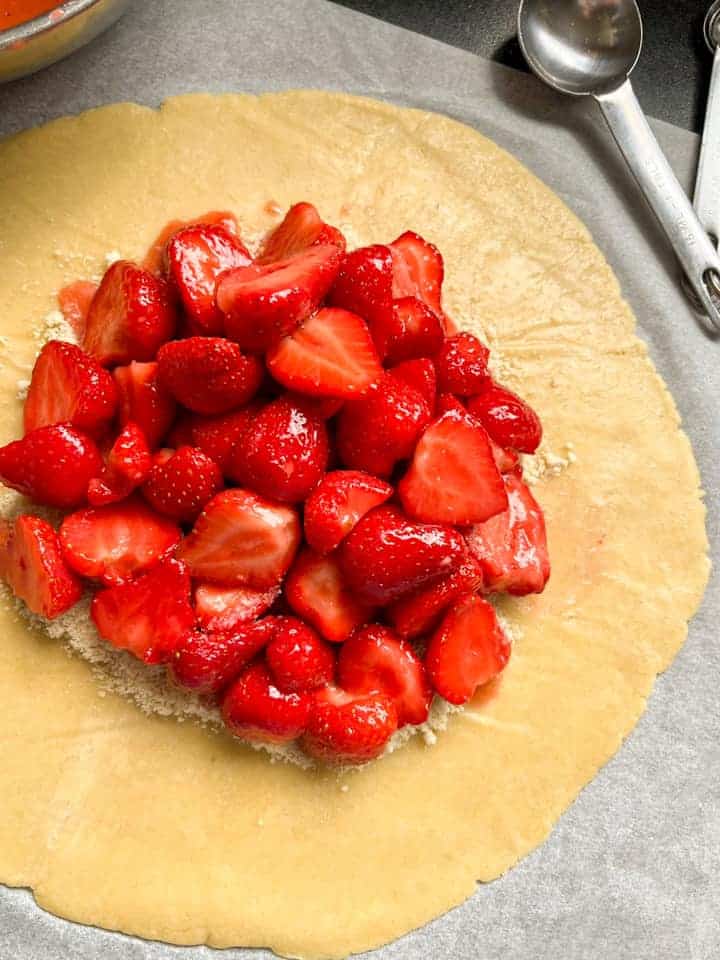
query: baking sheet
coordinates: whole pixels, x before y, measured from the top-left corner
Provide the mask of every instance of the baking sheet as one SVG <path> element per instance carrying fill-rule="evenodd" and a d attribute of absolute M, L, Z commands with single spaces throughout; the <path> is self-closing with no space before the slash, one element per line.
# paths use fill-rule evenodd
<path fill-rule="evenodd" d="M 106 102 L 128 99 L 152 105 L 173 94 L 197 90 L 257 92 L 295 87 L 319 87 L 373 95 L 399 103 L 441 111 L 472 125 L 514 153 L 558 193 L 585 222 L 618 274 L 658 368 L 672 389 L 698 458 L 708 496 L 710 539 L 717 559 L 719 534 L 720 442 L 720 344 L 700 328 L 678 288 L 676 266 L 591 104 L 554 95 L 531 78 L 439 43 L 320 0 L 138 0 L 116 28 L 74 57 L 34 77 L 0 88 L 0 135 Z M 707 960 L 720 954 L 720 660 L 717 640 L 720 605 L 716 572 L 687 642 L 671 669 L 660 678 L 646 713 L 621 751 L 583 792 L 544 845 L 499 881 L 480 887 L 472 899 L 449 914 L 368 957 L 377 960 L 441 957 L 456 960 L 602 960 Z M 39 910 L 27 891 L 0 888 L 0 960 L 89 960 L 100 956 L 108 960 L 260 960 L 266 951 L 177 948 L 71 924 Z M 683 183 L 691 183 L 697 152 L 697 136 L 657 121 L 653 127 Z"/>

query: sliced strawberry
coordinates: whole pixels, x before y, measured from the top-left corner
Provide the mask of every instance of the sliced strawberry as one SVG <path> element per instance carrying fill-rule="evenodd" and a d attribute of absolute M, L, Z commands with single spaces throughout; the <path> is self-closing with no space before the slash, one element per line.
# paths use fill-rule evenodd
<path fill-rule="evenodd" d="M 466 416 L 467 409 L 461 400 L 451 393 L 440 393 L 437 399 L 436 406 L 436 416 L 439 418 L 443 414 L 451 411 L 461 416 Z"/>
<path fill-rule="evenodd" d="M 116 367 L 113 373 L 119 392 L 119 421 L 122 428 L 130 422 L 136 423 L 143 432 L 149 445 L 153 449 L 159 445 L 173 421 L 176 407 L 174 399 L 160 384 L 158 378 L 158 366 L 157 362 L 141 363 L 134 362 L 126 366 Z"/>
<path fill-rule="evenodd" d="M 350 694 L 338 687 L 328 686 L 314 692 L 301 745 L 307 754 L 328 764 L 358 764 L 370 761 L 381 754 L 398 725 L 397 711 L 391 698 L 383 694 Z"/>
<path fill-rule="evenodd" d="M 372 329 L 376 324 L 382 326 L 390 323 L 392 319 L 393 260 L 389 247 L 381 245 L 373 245 L 357 249 L 347 254 L 343 261 L 334 284 L 329 293 L 328 300 L 331 305 L 345 309 L 362 317 Z"/>
<path fill-rule="evenodd" d="M 96 282 L 79 280 L 64 286 L 58 293 L 58 304 L 62 315 L 80 341 L 83 337 L 90 305 L 98 287 Z"/>
<path fill-rule="evenodd" d="M 226 632 L 234 629 L 241 624 L 255 619 L 267 611 L 276 600 L 280 591 L 279 585 L 262 590 L 258 590 L 247 587 L 225 587 L 214 584 L 202 583 L 195 588 L 194 604 L 199 623 L 208 630 Z"/>
<path fill-rule="evenodd" d="M 237 488 L 219 493 L 205 506 L 192 531 L 179 546 L 177 556 L 187 563 L 194 578 L 231 586 L 248 586 L 258 589 L 267 589 L 279 583 L 290 565 L 300 540 L 300 525 L 296 511 L 290 507 L 269 501 L 247 490 Z"/>
<path fill-rule="evenodd" d="M 502 478 L 496 464 L 487 435 L 477 421 L 467 413 L 462 415 L 449 411 L 428 427 L 417 444 L 409 469 L 397 487 L 403 508 L 409 517 L 427 522 L 465 525 L 483 521 L 507 508 L 507 498 Z"/>
<path fill-rule="evenodd" d="M 284 338 L 268 352 L 266 360 L 271 376 L 289 389 L 314 396 L 351 397 L 366 392 L 371 383 L 381 375 L 382 371 L 377 354 L 365 322 L 358 316 L 340 308 L 324 308 L 311 316 L 289 336 Z"/>
<path fill-rule="evenodd" d="M 423 397 L 431 411 L 435 409 L 437 388 L 435 367 L 432 360 L 428 358 L 419 358 L 402 362 L 394 366 L 388 371 L 391 376 L 416 390 Z"/>
<path fill-rule="evenodd" d="M 514 450 L 510 449 L 505 449 L 499 445 L 488 435 L 488 437 L 496 464 L 502 474 L 511 473 L 515 472 L 522 476 L 522 469 L 518 453 Z"/>
<path fill-rule="evenodd" d="M 480 392 L 469 400 L 468 407 L 471 412 L 483 425 L 490 437 L 502 447 L 515 449 L 521 452 L 531 454 L 535 452 L 542 438 L 542 425 L 536 413 L 527 403 L 515 394 L 488 379 L 481 387 Z"/>
<path fill-rule="evenodd" d="M 252 742 L 286 743 L 297 738 L 305 729 L 310 709 L 311 695 L 304 693 L 282 693 L 274 684 L 267 666 L 260 661 L 248 666 L 223 697 L 222 710 L 224 722 L 234 735 L 244 740 Z"/>
<path fill-rule="evenodd" d="M 180 403 L 194 412 L 207 415 L 224 413 L 249 402 L 260 386 L 263 374 L 263 367 L 257 357 L 244 354 L 237 345 L 223 338 L 198 336 L 166 343 L 158 352 L 158 378 L 161 385 Z"/>
<path fill-rule="evenodd" d="M 344 642 L 355 628 L 372 619 L 374 608 L 360 600 L 348 589 L 335 554 L 322 556 L 309 549 L 305 549 L 300 554 L 288 574 L 285 586 L 285 595 L 288 603 L 295 613 L 316 628 L 326 640 L 336 643 Z"/>
<path fill-rule="evenodd" d="M 94 436 L 100 435 L 113 418 L 118 402 L 117 388 L 111 374 L 100 366 L 95 359 L 73 344 L 52 340 L 43 347 L 35 363 L 24 408 L 24 428 L 26 433 L 43 426 L 65 423 Z"/>
<path fill-rule="evenodd" d="M 65 564 L 56 532 L 48 522 L 37 517 L 28 515 L 19 515 L 13 523 L 6 520 L 0 522 L 0 577 L 5 580 L 15 596 L 22 600 L 32 612 L 48 619 L 53 619 L 70 609 L 82 596 L 82 583 Z"/>
<path fill-rule="evenodd" d="M 305 537 L 309 545 L 319 553 L 327 553 L 335 549 L 369 510 L 386 502 L 394 493 L 391 485 L 369 474 L 358 471 L 342 470 L 326 474 L 307 499 L 304 510 L 304 525 Z"/>
<path fill-rule="evenodd" d="M 436 246 L 412 231 L 407 231 L 390 244 L 393 277 L 392 288 L 393 299 L 416 297 L 422 301 L 442 320 L 444 316 L 441 305 L 441 292 L 444 275 L 444 266 L 442 257 Z"/>
<path fill-rule="evenodd" d="M 232 631 L 205 633 L 196 629 L 187 635 L 173 654 L 168 664 L 170 676 L 180 686 L 203 695 L 218 694 L 237 678 L 249 662 L 263 649 L 274 634 L 274 625 L 267 619 L 241 625 Z"/>
<path fill-rule="evenodd" d="M 230 270 L 221 277 L 217 289 L 217 305 L 224 314 L 226 335 L 245 349 L 262 352 L 290 333 L 315 310 L 324 298 L 338 271 L 342 257 L 341 251 L 333 244 L 322 244 L 271 264 L 255 264 Z"/>
<path fill-rule="evenodd" d="M 387 608 L 386 615 L 393 627 L 401 637 L 412 639 L 424 635 L 435 627 L 440 616 L 450 605 L 460 598 L 481 590 L 483 583 L 482 569 L 479 563 L 473 556 L 468 555 L 457 570 L 435 583 L 401 598 Z"/>
<path fill-rule="evenodd" d="M 308 692 L 333 681 L 335 672 L 335 655 L 331 647 L 321 639 L 313 628 L 293 617 L 276 617 L 275 622 L 275 633 L 266 650 L 266 659 L 275 684 L 283 693 Z"/>
<path fill-rule="evenodd" d="M 65 509 L 74 508 L 85 502 L 89 481 L 99 476 L 104 464 L 96 444 L 89 436 L 65 425 L 43 426 L 0 448 L 0 481 L 5 485 L 29 497 L 39 504 Z"/>
<path fill-rule="evenodd" d="M 432 696 L 432 691 L 422 663 L 410 645 L 399 637 L 389 628 L 377 625 L 369 625 L 358 630 L 341 646 L 338 663 L 338 674 L 340 685 L 350 693 L 383 693 L 392 699 L 398 714 L 398 726 L 423 723 L 427 720 Z"/>
<path fill-rule="evenodd" d="M 421 300 L 413 296 L 394 299 L 389 321 L 385 323 L 377 321 L 372 325 L 372 335 L 379 354 L 388 365 L 418 358 L 434 356 L 442 346 L 444 339 L 444 332 L 441 322 L 435 313 Z"/>
<path fill-rule="evenodd" d="M 493 607 L 480 597 L 472 596 L 456 603 L 445 615 L 440 625 L 430 639 L 425 659 L 425 665 L 431 682 L 437 693 L 453 704 L 463 704 L 471 698 L 478 687 L 492 679 L 504 669 L 510 657 L 511 647 L 497 620 Z"/>
<path fill-rule="evenodd" d="M 368 603 L 385 604 L 403 595 L 430 584 L 459 567 L 467 552 L 462 536 L 450 526 L 417 523 L 406 518 L 395 506 L 381 506 L 370 511 L 359 521 L 340 548 L 341 567 L 346 580 L 356 597 Z"/>
<path fill-rule="evenodd" d="M 490 351 L 473 334 L 462 332 L 446 340 L 435 358 L 439 390 L 463 396 L 468 396 L 481 390 L 490 376 L 487 366 Z"/>
<path fill-rule="evenodd" d="M 207 455 L 197 448 L 183 445 L 165 462 L 152 467 L 142 488 L 143 496 L 155 511 L 180 523 L 192 523 L 207 502 L 222 489 L 223 479 L 219 468 Z"/>
<path fill-rule="evenodd" d="M 181 538 L 181 531 L 176 525 L 158 516 L 137 497 L 118 504 L 81 510 L 64 517 L 59 534 L 64 557 L 69 566 L 78 573 L 89 578 L 96 578 L 110 586 L 130 580 L 154 566 L 172 551 Z"/>
<path fill-rule="evenodd" d="M 176 318 L 169 289 L 165 281 L 127 261 L 120 260 L 112 264 L 106 272 L 89 308 L 82 347 L 104 366 L 152 360 L 160 346 L 175 334 Z"/>
<path fill-rule="evenodd" d="M 331 244 L 336 245 L 341 252 L 345 251 L 346 244 L 344 236 L 338 229 L 325 223 L 314 206 L 306 201 L 291 206 L 282 222 L 271 232 L 264 242 L 259 259 L 260 262 L 269 263 L 288 258 L 314 245 Z"/>
<path fill-rule="evenodd" d="M 211 416 L 187 413 L 178 418 L 172 431 L 168 436 L 168 442 L 173 446 L 189 445 L 200 449 L 217 464 L 223 474 L 228 474 L 232 460 L 233 451 L 261 408 L 259 404 L 254 402 L 246 407 L 228 413 Z"/>
<path fill-rule="evenodd" d="M 116 439 L 108 453 L 105 467 L 100 477 L 92 479 L 88 486 L 87 500 L 93 506 L 100 506 L 117 502 L 126 498 L 145 481 L 152 467 L 151 453 L 144 434 L 138 425 L 132 422 L 128 422 Z"/>
<path fill-rule="evenodd" d="M 175 233 L 186 227 L 218 224 L 234 236 L 238 235 L 238 226 L 236 217 L 233 213 L 226 211 L 211 211 L 197 218 L 185 221 L 181 220 L 172 220 L 163 228 L 153 242 L 141 264 L 144 269 L 154 273 L 162 273 L 165 265 L 167 243 Z"/>
<path fill-rule="evenodd" d="M 509 505 L 507 510 L 476 526 L 467 535 L 468 545 L 480 564 L 487 592 L 505 592 L 514 595 L 542 592 L 550 574 L 550 564 L 548 554 L 544 516 L 542 510 L 524 482 L 515 475 L 509 474 L 504 477 Z"/>

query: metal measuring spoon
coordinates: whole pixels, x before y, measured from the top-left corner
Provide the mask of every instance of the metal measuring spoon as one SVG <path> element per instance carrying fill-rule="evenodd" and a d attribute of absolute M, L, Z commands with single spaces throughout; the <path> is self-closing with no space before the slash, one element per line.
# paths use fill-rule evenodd
<path fill-rule="evenodd" d="M 642 23 L 636 0 L 521 0 L 518 15 L 518 36 L 522 50 L 533 72 L 553 88 L 566 94 L 591 96 L 596 100 L 617 143 L 646 198 L 676 252 L 691 286 L 715 328 L 720 330 L 720 258 L 654 137 L 632 88 L 629 77 L 639 57 L 642 44 Z"/>
<path fill-rule="evenodd" d="M 716 0 L 709 9 L 706 15 L 703 28 L 706 42 L 714 56 L 712 72 L 708 94 L 694 194 L 694 206 L 700 222 L 716 243 L 720 235 L 720 50 L 717 45 L 720 40 L 720 0 Z"/>

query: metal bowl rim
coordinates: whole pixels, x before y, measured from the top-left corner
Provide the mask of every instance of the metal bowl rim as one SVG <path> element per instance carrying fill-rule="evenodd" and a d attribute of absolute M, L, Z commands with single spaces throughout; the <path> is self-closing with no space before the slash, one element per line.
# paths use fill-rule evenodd
<path fill-rule="evenodd" d="M 61 26 L 78 15 L 95 6 L 106 1 L 104 0 L 64 0 L 47 12 L 16 26 L 0 32 L 0 51 L 12 46 L 20 41 L 24 42 L 34 37 Z M 62 11 L 62 17 L 57 17 L 57 11 Z"/>

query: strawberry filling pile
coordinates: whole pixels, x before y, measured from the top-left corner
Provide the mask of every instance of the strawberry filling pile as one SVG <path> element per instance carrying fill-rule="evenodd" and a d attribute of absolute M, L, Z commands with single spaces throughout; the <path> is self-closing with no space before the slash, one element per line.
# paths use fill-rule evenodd
<path fill-rule="evenodd" d="M 542 425 L 528 404 L 490 377 L 487 347 L 470 333 L 457 333 L 441 306 L 443 261 L 436 247 L 409 231 L 391 243 L 347 251 L 344 236 L 305 202 L 293 206 L 253 259 L 240 239 L 233 216 L 218 213 L 189 224 L 174 223 L 159 237 L 142 266 L 121 260 L 111 264 L 98 287 L 82 281 L 60 292 L 61 309 L 77 331 L 80 346 L 52 339 L 37 356 L 24 408 L 24 437 L 0 448 L 0 480 L 38 504 L 65 512 L 58 528 L 28 512 L 0 526 L 0 575 L 33 613 L 53 620 L 92 589 L 91 617 L 101 637 L 149 664 L 165 664 L 173 683 L 217 702 L 229 731 L 246 741 L 280 744 L 296 741 L 308 756 L 330 763 L 362 763 L 379 755 L 397 728 L 425 723 L 434 695 L 460 705 L 505 668 L 511 648 L 487 596 L 540 592 L 550 575 L 543 514 L 523 479 L 520 454 L 536 451 Z"/>

